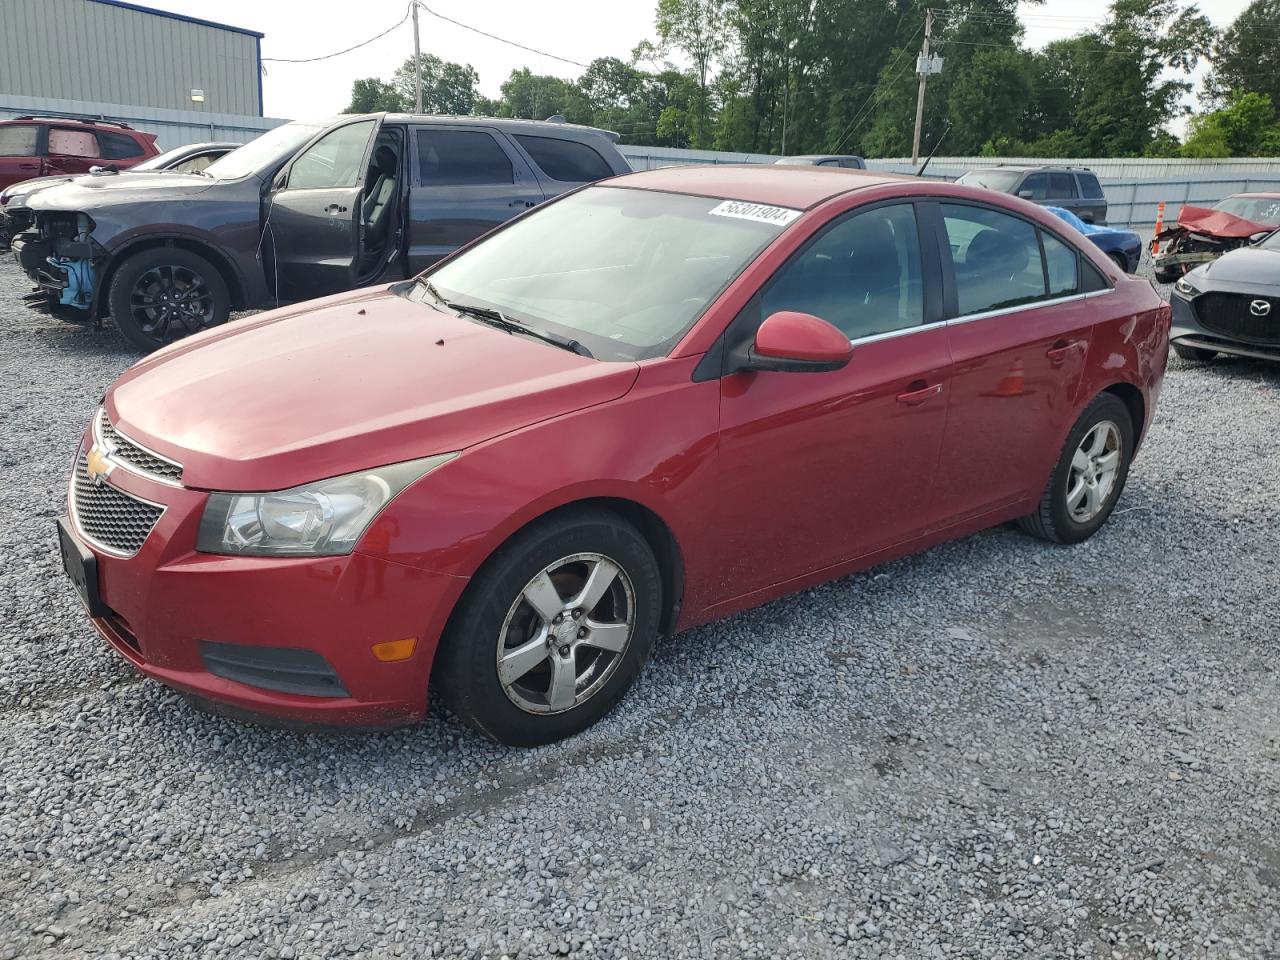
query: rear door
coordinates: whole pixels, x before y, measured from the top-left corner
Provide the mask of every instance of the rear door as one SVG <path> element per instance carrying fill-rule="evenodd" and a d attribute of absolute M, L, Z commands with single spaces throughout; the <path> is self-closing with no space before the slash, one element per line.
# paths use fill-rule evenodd
<path fill-rule="evenodd" d="M 1091 172 L 1082 172 L 1076 174 L 1081 200 L 1077 215 L 1087 222 L 1103 225 L 1106 223 L 1107 205 L 1104 192 L 1096 175 Z"/>
<path fill-rule="evenodd" d="M 410 127 L 412 177 L 410 194 L 409 271 L 415 273 L 544 199 L 544 193 L 527 162 L 506 139 L 493 129 L 469 125 L 434 124 Z"/>
<path fill-rule="evenodd" d="M 48 130 L 45 163 L 45 171 L 47 175 L 87 173 L 93 165 L 103 163 L 101 147 L 97 134 L 92 128 L 50 126 Z"/>
<path fill-rule="evenodd" d="M 358 218 L 371 147 L 379 121 L 366 119 L 332 128 L 297 154 L 285 167 L 268 199 L 265 243 L 273 256 L 280 295 L 291 299 L 312 298 L 346 290 L 353 286 L 359 247 Z"/>
<path fill-rule="evenodd" d="M 42 166 L 40 158 L 42 126 L 35 124 L 24 124 L 11 123 L 0 125 L 0 190 L 16 183 L 42 175 Z"/>
<path fill-rule="evenodd" d="M 947 327 L 954 368 L 948 422 L 935 487 L 937 498 L 958 521 L 1008 506 L 1042 490 L 1062 438 L 1075 418 L 1094 318 L 1088 298 L 1111 290 L 1095 269 L 1066 241 L 1015 214 L 974 203 L 953 201 L 939 203 L 949 315 Z"/>
<path fill-rule="evenodd" d="M 1064 171 L 1049 173 L 1049 203 L 1068 209 L 1088 222 L 1084 215 L 1075 178 L 1072 173 Z"/>

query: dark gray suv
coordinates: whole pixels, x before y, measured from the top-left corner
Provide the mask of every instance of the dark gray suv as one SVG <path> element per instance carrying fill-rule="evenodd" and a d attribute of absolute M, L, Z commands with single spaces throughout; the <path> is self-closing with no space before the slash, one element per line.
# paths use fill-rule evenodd
<path fill-rule="evenodd" d="M 34 306 L 96 319 L 110 315 L 119 331 L 142 350 L 150 350 L 226 320 L 230 311 L 307 299 L 411 275 L 519 213 L 572 188 L 631 170 L 608 132 L 561 122 L 377 113 L 284 124 L 194 174 L 169 173 L 83 180 L 50 187 L 31 197 L 32 227 L 14 237 L 13 252 L 38 289 L 27 300 Z"/>
<path fill-rule="evenodd" d="M 958 182 L 1018 196 L 1038 204 L 1065 208 L 1087 223 L 1106 224 L 1107 202 L 1097 176 L 1087 168 L 1064 166 L 1001 166 L 972 170 L 959 177 Z"/>

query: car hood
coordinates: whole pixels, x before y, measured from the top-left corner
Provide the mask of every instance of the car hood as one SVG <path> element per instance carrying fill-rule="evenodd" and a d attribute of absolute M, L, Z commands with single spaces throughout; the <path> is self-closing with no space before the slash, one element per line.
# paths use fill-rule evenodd
<path fill-rule="evenodd" d="M 8 206 L 16 200 L 21 200 L 35 191 L 49 187 L 55 184 L 68 182 L 76 177 L 73 175 L 55 175 L 29 179 L 15 184 L 0 191 L 0 207 Z"/>
<path fill-rule="evenodd" d="M 1202 268 L 1198 275 L 1215 283 L 1228 283 L 1273 286 L 1280 286 L 1280 252 L 1271 250 L 1245 247 L 1230 251 Z"/>
<path fill-rule="evenodd" d="M 602 362 L 409 301 L 383 287 L 348 293 L 247 318 L 172 345 L 133 366 L 109 390 L 105 402 L 110 421 L 128 437 L 183 464 L 183 483 L 189 487 L 237 491 L 279 489 L 362 469 L 464 448 L 522 427 L 620 397 L 630 389 L 639 372 L 636 364 Z"/>
<path fill-rule="evenodd" d="M 33 210 L 68 211 L 82 211 L 109 204 L 183 198 L 201 194 L 220 183 L 216 179 L 195 174 L 184 174 L 166 171 L 151 173 L 132 173 L 127 176 L 112 175 L 102 176 L 83 175 L 61 184 L 54 184 L 40 190 L 38 196 L 32 196 L 30 205 Z"/>

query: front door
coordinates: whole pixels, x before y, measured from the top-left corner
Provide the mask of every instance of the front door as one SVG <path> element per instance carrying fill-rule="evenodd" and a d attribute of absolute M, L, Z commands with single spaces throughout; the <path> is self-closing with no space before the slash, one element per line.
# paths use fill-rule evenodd
<path fill-rule="evenodd" d="M 1042 491 L 1060 442 L 1073 422 L 1091 334 L 1091 323 L 1083 272 L 1093 270 L 1069 244 L 1023 218 L 976 204 L 941 203 L 941 217 L 949 247 L 955 300 L 947 327 L 955 363 L 947 432 L 936 483 L 937 498 L 959 519 L 999 509 Z"/>
<path fill-rule="evenodd" d="M 409 271 L 415 273 L 544 199 L 544 194 L 528 164 L 500 133 L 483 127 L 435 125 L 412 128 L 415 176 L 410 194 Z"/>
<path fill-rule="evenodd" d="M 0 124 L 0 190 L 19 182 L 41 176 L 42 170 L 39 154 L 41 128 L 34 124 Z"/>
<path fill-rule="evenodd" d="M 372 143 L 379 124 L 374 120 L 360 120 L 331 130 L 305 148 L 286 166 L 273 193 L 268 197 L 264 243 L 274 258 L 278 295 L 290 299 L 307 299 L 350 289 L 354 283 L 360 244 L 360 214 Z"/>
<path fill-rule="evenodd" d="M 841 216 L 791 258 L 747 309 L 754 312 L 746 329 L 778 310 L 798 310 L 826 319 L 851 336 L 853 357 L 843 370 L 824 373 L 733 373 L 722 380 L 720 452 L 721 488 L 719 525 L 724 539 L 723 570 L 726 587 L 739 596 L 905 541 L 935 522 L 930 493 L 946 420 L 950 361 L 945 325 L 937 323 L 942 307 L 928 264 L 935 255 L 930 245 L 924 253 L 912 203 L 896 202 Z"/>

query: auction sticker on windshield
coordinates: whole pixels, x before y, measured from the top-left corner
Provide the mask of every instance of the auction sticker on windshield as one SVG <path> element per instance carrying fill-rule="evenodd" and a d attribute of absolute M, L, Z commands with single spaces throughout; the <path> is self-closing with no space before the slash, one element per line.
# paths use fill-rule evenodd
<path fill-rule="evenodd" d="M 785 226 L 800 216 L 801 211 L 783 207 L 738 201 L 725 201 L 709 211 L 711 215 L 730 217 L 777 225 Z"/>

